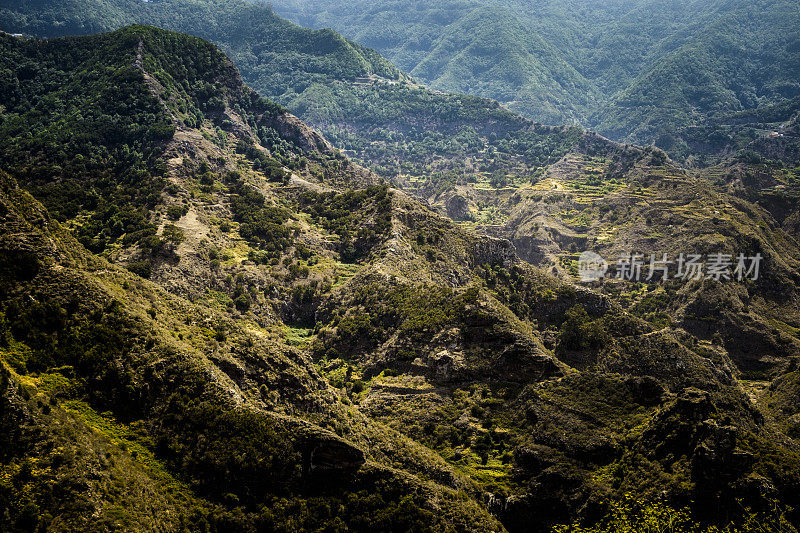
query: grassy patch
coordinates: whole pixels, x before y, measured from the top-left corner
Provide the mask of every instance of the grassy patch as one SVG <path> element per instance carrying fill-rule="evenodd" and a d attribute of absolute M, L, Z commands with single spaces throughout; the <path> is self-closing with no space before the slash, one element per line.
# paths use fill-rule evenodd
<path fill-rule="evenodd" d="M 335 282 L 333 287 L 337 287 L 346 283 L 356 275 L 360 267 L 358 264 L 337 262 L 335 264 Z"/>
<path fill-rule="evenodd" d="M 62 403 L 64 410 L 73 415 L 95 431 L 99 433 L 114 445 L 127 452 L 139 463 L 158 476 L 171 477 L 164 464 L 155 457 L 152 451 L 153 441 L 147 436 L 142 428 L 135 429 L 131 426 L 120 423 L 109 413 L 99 413 L 85 402 L 77 400 L 69 400 Z"/>
<path fill-rule="evenodd" d="M 313 335 L 313 328 L 285 326 L 284 330 L 285 332 L 285 340 L 288 345 L 303 348 L 307 347 L 310 343 Z"/>

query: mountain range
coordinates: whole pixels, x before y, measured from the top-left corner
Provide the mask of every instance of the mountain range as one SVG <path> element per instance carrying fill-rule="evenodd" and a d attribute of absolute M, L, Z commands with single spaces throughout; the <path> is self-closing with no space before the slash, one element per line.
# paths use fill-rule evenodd
<path fill-rule="evenodd" d="M 529 118 L 550 124 L 578 124 L 617 140 L 645 144 L 653 143 L 676 154 L 689 155 L 693 128 L 735 112 L 752 110 L 798 96 L 799 12 L 792 1 L 741 2 L 736 0 L 667 2 L 656 0 L 576 2 L 569 0 L 518 1 L 512 0 L 480 0 L 439 2 L 434 5 L 410 0 L 375 3 L 363 2 L 280 0 L 272 3 L 278 13 L 309 27 L 330 27 L 378 51 L 414 77 L 439 90 L 461 92 L 493 98 Z"/>
<path fill-rule="evenodd" d="M 654 523 L 682 530 L 795 531 L 800 479 L 797 357 L 800 349 L 797 126 L 793 99 L 725 116 L 725 126 L 784 123 L 777 135 L 745 136 L 713 165 L 687 170 L 659 148 L 622 144 L 574 126 L 543 126 L 483 97 L 442 93 L 423 86 L 373 51 L 328 30 L 305 30 L 255 2 L 74 0 L 60 3 L 17 1 L 0 9 L 0 29 L 49 39 L 0 34 L 0 303 L 0 530 L 421 531 L 641 530 Z M 635 252 L 762 257 L 757 280 L 607 280 L 578 284 L 579 252 L 588 248 L 611 260 Z M 623 18 L 627 5 L 607 3 L 608 20 Z M 212 41 L 147 26 L 136 22 L 168 26 Z M 424 21 L 446 23 L 445 11 Z"/>

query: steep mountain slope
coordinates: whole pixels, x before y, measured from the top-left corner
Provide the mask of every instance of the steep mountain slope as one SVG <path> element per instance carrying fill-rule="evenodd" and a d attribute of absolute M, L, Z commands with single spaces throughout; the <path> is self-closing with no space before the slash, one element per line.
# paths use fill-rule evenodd
<path fill-rule="evenodd" d="M 614 137 L 641 140 L 652 139 L 669 150 L 677 131 L 690 125 L 703 124 L 705 119 L 737 111 L 750 110 L 796 97 L 800 88 L 796 81 L 800 68 L 796 53 L 800 40 L 797 29 L 800 18 L 796 5 L 788 2 L 767 2 L 762 3 L 734 5 L 723 11 L 692 39 L 649 66 L 626 88 L 614 96 L 606 109 L 599 110 L 592 125 L 599 131 Z"/>
<path fill-rule="evenodd" d="M 497 530 L 500 526 L 458 489 L 474 492 L 442 459 L 397 433 L 365 418 L 321 378 L 306 355 L 287 344 L 284 323 L 264 312 L 257 321 L 230 318 L 236 313 L 201 300 L 195 305 L 88 253 L 9 176 L 2 174 L 3 413 L 3 439 L 3 528 L 46 527 L 59 530 L 95 530 L 105 527 L 251 529 L 256 528 L 313 529 L 340 522 L 354 529 L 402 523 L 415 527 Z M 156 148 L 158 161 L 178 144 L 193 165 L 207 164 L 215 149 L 202 135 L 214 120 L 227 122 L 232 138 L 255 143 L 251 126 L 235 118 L 245 116 L 263 133 L 272 125 L 272 140 L 306 154 L 309 174 L 331 148 L 294 119 L 243 87 L 229 61 L 209 43 L 155 29 L 135 27 L 99 37 L 38 42 L 2 37 L 16 74 L 38 65 L 38 73 L 19 85 L 19 104 L 2 115 L 4 126 L 33 98 L 32 88 L 60 75 L 73 80 L 65 86 L 86 101 L 96 101 L 107 87 L 104 72 L 114 73 L 115 89 L 142 95 L 140 101 L 158 103 L 151 111 L 174 128 L 171 138 L 163 134 Z M 181 261 L 174 253 L 179 227 L 161 227 L 159 244 L 151 251 L 148 239 L 125 241 L 124 236 L 107 242 L 106 253 L 115 248 L 134 249 L 156 264 Z M 70 180 L 52 157 L 74 161 L 84 147 L 50 138 L 51 154 L 41 154 L 32 170 L 42 184 Z M 255 237 L 282 229 L 267 220 L 276 208 L 252 207 L 237 232 Z M 141 168 L 141 154 L 124 161 L 112 159 L 96 163 L 124 184 L 124 168 Z M 258 177 L 267 182 L 273 160 L 253 144 L 256 155 L 241 160 L 259 168 Z M 187 89 L 199 86 L 219 101 L 202 112 L 187 106 L 196 101 Z M 233 206 L 258 198 L 256 191 L 240 182 Z M 342 178 L 354 183 L 367 176 L 364 171 L 340 169 L 331 184 Z M 125 132 L 124 118 L 134 119 L 139 106 L 132 106 L 112 121 Z M 113 136 L 95 138 L 94 150 L 113 150 Z M 98 207 L 81 203 L 79 214 L 64 221 L 75 224 Z M 114 195 L 97 186 L 97 206 L 116 201 Z M 69 121 L 73 137 L 80 137 L 88 123 Z M 150 224 L 167 215 L 144 207 Z M 56 118 L 45 135 L 53 135 L 65 125 Z M 246 269 L 233 268 L 240 291 Z M 51 119 L 76 110 L 50 109 Z M 24 168 L 14 166 L 12 170 L 29 184 Z M 157 205 L 171 204 L 157 188 Z M 65 85 L 44 83 L 52 91 L 61 91 Z M 203 117 L 198 130 L 186 122 Z M 188 278 L 200 292 L 202 278 Z M 79 175 L 84 179 L 95 174 L 96 167 Z M 448 511 L 431 514 L 438 504 Z M 280 145 L 269 152 L 279 158 Z"/>
<path fill-rule="evenodd" d="M 154 524 L 192 529 L 281 530 L 542 530 L 578 519 L 595 522 L 632 491 L 643 505 L 695 502 L 693 520 L 723 525 L 745 518 L 738 499 L 765 521 L 765 511 L 796 505 L 799 479 L 791 416 L 773 415 L 755 393 L 755 384 L 741 380 L 739 355 L 674 325 L 652 324 L 622 309 L 617 300 L 558 279 L 518 259 L 511 242 L 479 236 L 436 213 L 345 158 L 300 121 L 244 86 L 228 58 L 205 41 L 152 28 L 133 27 L 100 36 L 39 41 L 2 36 L 4 89 L 14 96 L 0 118 L 8 144 L 1 157 L 13 176 L 2 176 L 2 374 L 0 516 L 20 529 L 46 523 L 51 529 L 86 530 Z M 796 352 L 788 349 L 760 371 L 763 382 L 776 378 L 776 397 L 791 391 Z M 632 149 L 619 163 L 641 159 L 628 179 L 648 180 L 644 167 L 664 164 L 662 153 Z M 600 138 L 586 136 L 581 150 L 626 150 Z M 58 222 L 19 187 L 14 178 L 57 213 Z M 90 194 L 54 194 L 81 184 Z M 115 264 L 78 246 L 73 234 Z"/>
<path fill-rule="evenodd" d="M 492 175 L 505 180 L 508 175 L 528 176 L 537 172 L 540 167 L 558 160 L 582 139 L 580 130 L 544 128 L 503 109 L 495 102 L 479 98 L 438 93 L 413 84 L 386 61 L 331 32 L 316 32 L 300 28 L 277 17 L 269 8 L 240 1 L 230 2 L 172 0 L 144 5 L 134 0 L 115 0 L 107 11 L 88 0 L 65 2 L 18 3 L 0 11 L 0 27 L 12 32 L 29 32 L 45 36 L 62 34 L 76 28 L 114 27 L 120 19 L 161 25 L 212 39 L 231 55 L 245 78 L 256 90 L 287 107 L 324 133 L 328 139 L 386 177 L 427 194 L 429 190 L 440 190 L 460 178 L 487 182 Z M 66 25 L 57 21 L 72 20 Z"/>
<path fill-rule="evenodd" d="M 278 4 L 278 11 L 309 25 L 329 24 L 386 54 L 408 72 L 439 89 L 489 96 L 533 119 L 556 124 L 581 124 L 612 138 L 644 144 L 656 143 L 678 161 L 705 166 L 742 147 L 743 138 L 758 139 L 768 132 L 731 123 L 725 118 L 742 111 L 766 114 L 796 95 L 796 10 L 791 2 L 768 2 L 750 7 L 729 1 L 668 3 L 650 1 L 593 3 L 590 7 L 561 0 L 530 5 L 517 2 L 465 2 L 418 6 L 406 0 L 378 6 L 339 2 Z M 194 34 L 214 41 L 235 60 L 249 84 L 319 128 L 339 146 L 356 151 L 366 162 L 375 163 L 377 150 L 387 142 L 385 153 L 403 163 L 416 164 L 406 151 L 430 152 L 430 138 L 418 139 L 440 107 L 459 105 L 459 99 L 427 91 L 409 82 L 406 76 L 372 50 L 366 49 L 329 30 L 309 31 L 278 18 L 267 5 L 237 0 L 233 2 L 165 0 L 143 4 L 134 0 L 71 0 L 67 2 L 15 1 L 0 9 L 0 29 L 43 36 L 101 31 L 130 23 L 146 23 Z M 386 118 L 410 113 L 418 135 L 411 135 Z M 426 101 L 424 108 L 408 109 L 405 97 Z M 482 101 L 483 114 L 492 114 L 492 102 Z M 482 117 L 479 113 L 470 124 L 478 130 Z M 490 138 L 483 142 L 499 148 Z"/>
<path fill-rule="evenodd" d="M 394 66 L 372 50 L 367 49 L 329 30 L 311 31 L 297 26 L 277 16 L 266 5 L 241 1 L 227 2 L 219 0 L 200 1 L 170 0 L 145 3 L 133 0 L 70 0 L 66 2 L 16 0 L 0 8 L 0 30 L 44 37 L 93 33 L 112 30 L 131 23 L 149 24 L 194 34 L 217 43 L 233 58 L 249 82 L 267 95 L 278 96 L 290 90 L 301 92 L 314 82 L 328 83 L 334 80 L 353 81 L 356 77 L 373 75 L 393 80 L 403 79 L 403 75 Z"/>
<path fill-rule="evenodd" d="M 557 43 L 539 27 L 551 24 L 564 24 L 562 42 L 579 38 L 581 29 L 571 20 L 567 21 L 561 5 L 518 6 L 496 2 L 448 1 L 432 6 L 417 2 L 399 1 L 373 5 L 332 1 L 317 3 L 288 0 L 274 3 L 277 12 L 292 20 L 311 27 L 333 27 L 354 39 L 378 50 L 403 69 L 439 90 L 462 92 L 489 97 L 508 104 L 516 111 L 522 111 L 532 119 L 552 124 L 571 124 L 585 120 L 585 112 L 598 95 L 594 85 L 577 72 Z M 534 13 L 531 18 L 539 22 L 534 30 L 520 15 L 520 11 Z"/>
<path fill-rule="evenodd" d="M 532 32 L 508 10 L 486 7 L 472 10 L 456 22 L 447 26 L 425 58 L 410 70 L 411 74 L 437 89 L 489 97 L 504 103 L 512 110 L 525 112 L 528 117 L 549 124 L 586 124 L 585 110 L 591 108 L 600 96 L 593 84 L 576 71 L 544 37 Z"/>
<path fill-rule="evenodd" d="M 800 217 L 797 199 L 800 194 L 800 185 L 798 181 L 800 158 L 800 132 L 797 121 L 799 115 L 793 109 L 794 117 L 776 127 L 766 136 L 761 136 L 746 144 L 746 148 L 724 163 L 706 168 L 701 175 L 709 181 L 730 193 L 760 205 L 772 215 L 785 231 L 796 238 L 800 237 Z M 770 121 L 774 116 L 749 117 L 745 114 L 741 118 L 748 128 L 770 126 L 777 126 L 776 123 L 764 124 L 758 121 Z M 778 116 L 783 117 L 782 111 Z"/>
<path fill-rule="evenodd" d="M 681 129 L 700 124 L 715 114 L 756 108 L 797 96 L 797 9 L 793 2 L 663 2 L 655 0 L 580 3 L 567 0 L 535 2 L 483 0 L 438 3 L 434 6 L 406 0 L 373 6 L 358 2 L 285 0 L 274 4 L 279 13 L 311 27 L 330 26 L 380 51 L 405 70 L 438 89 L 463 91 L 496 99 L 528 117 L 550 123 L 571 123 L 575 122 L 615 139 L 648 144 L 655 142 L 675 156 L 687 157 Z"/>
<path fill-rule="evenodd" d="M 797 279 L 799 250 L 797 241 L 785 233 L 768 213 L 734 197 L 719 193 L 703 181 L 686 175 L 676 169 L 647 162 L 637 164 L 614 184 L 597 187 L 586 171 L 588 166 L 604 173 L 608 171 L 604 159 L 568 158 L 551 168 L 542 183 L 509 202 L 508 220 L 505 227 L 520 250 L 534 252 L 533 260 L 539 262 L 542 254 L 558 268 L 574 268 L 575 251 L 593 249 L 613 263 L 626 254 L 641 253 L 649 266 L 651 253 L 659 257 L 666 252 L 673 261 L 681 254 L 762 254 L 765 258 L 760 279 L 753 286 L 740 287 L 675 283 L 669 284 L 653 283 L 641 294 L 636 288 L 612 283 L 604 288 L 635 311 L 653 314 L 654 323 L 666 316 L 697 336 L 711 340 L 717 333 L 741 370 L 753 372 L 753 377 L 773 365 L 777 354 L 788 356 L 797 352 L 797 338 L 790 327 L 786 338 L 779 324 L 796 322 Z M 561 191 L 546 191 L 557 184 Z M 742 306 L 728 304 L 742 300 Z"/>
<path fill-rule="evenodd" d="M 391 464 L 417 464 L 427 476 L 454 475 L 428 451 L 365 419 L 319 377 L 308 359 L 273 335 L 262 334 L 205 306 L 199 308 L 87 253 L 8 177 L 3 174 L 3 300 L 2 397 L 0 411 L 3 429 L 2 483 L 3 530 L 24 530 L 38 526 L 67 531 L 104 529 L 201 528 L 251 530 L 255 528 L 310 529 L 340 522 L 362 530 L 366 520 L 379 524 L 404 523 L 486 530 L 498 527 L 484 512 L 457 493 L 391 468 Z M 447 515 L 431 513 L 438 504 L 448 508 Z M 333 504 L 338 510 L 335 517 L 325 513 Z M 326 489 L 309 489 L 322 481 Z M 360 446 L 375 446 L 375 455 Z"/>

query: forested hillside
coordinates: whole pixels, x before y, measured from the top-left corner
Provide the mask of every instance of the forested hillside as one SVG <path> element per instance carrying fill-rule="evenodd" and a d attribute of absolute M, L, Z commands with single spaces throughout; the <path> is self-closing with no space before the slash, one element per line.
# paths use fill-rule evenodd
<path fill-rule="evenodd" d="M 360 257 L 384 235 L 388 190 L 379 187 L 328 195 L 320 192 L 342 181 L 355 187 L 374 178 L 342 159 L 321 137 L 244 86 L 229 60 L 207 41 L 151 28 L 133 27 L 96 37 L 34 41 L 2 36 L 2 61 L 15 97 L 0 117 L 11 150 L 5 150 L 1 179 L 2 224 L 0 432 L 0 530 L 92 531 L 114 529 L 239 530 L 395 527 L 489 531 L 501 528 L 475 500 L 477 488 L 430 451 L 358 412 L 318 371 L 287 322 L 302 320 L 294 306 L 340 275 L 337 257 Z M 300 205 L 331 215 L 343 200 L 348 213 L 377 211 L 374 222 L 331 217 L 323 229 L 300 215 Z M 71 191 L 79 181 L 91 195 L 53 194 L 59 186 Z M 332 232 L 356 234 L 328 245 Z M 53 217 L 19 183 L 51 206 Z M 72 234 L 113 262 L 89 253 Z M 17 157 L 23 149 L 34 155 L 27 163 Z M 297 175 L 327 184 L 314 186 Z"/>
<path fill-rule="evenodd" d="M 520 7 L 508 6 L 501 11 L 485 5 L 468 20 L 457 19 L 446 42 L 434 49 L 440 57 L 429 61 L 427 66 L 452 64 L 453 79 L 462 79 L 452 88 L 472 94 L 485 84 L 502 86 L 494 96 L 525 113 L 513 101 L 531 101 L 534 110 L 552 114 L 550 118 L 528 113 L 551 122 L 592 124 L 611 137 L 657 144 L 678 161 L 700 166 L 717 163 L 785 125 L 797 112 L 796 100 L 784 100 L 794 93 L 791 23 L 791 6 L 778 3 L 765 10 L 750 33 L 727 48 L 725 63 L 708 46 L 723 46 L 719 33 L 747 15 L 735 6 L 695 4 L 648 9 L 647 5 L 594 4 L 596 23 L 589 27 L 571 10 L 554 3 L 541 6 L 541 17 L 522 16 Z M 0 10 L 0 29 L 43 36 L 90 32 L 134 22 L 154 24 L 211 39 L 231 55 L 248 83 L 318 128 L 336 144 L 389 179 L 437 190 L 461 177 L 530 176 L 563 153 L 564 142 L 556 141 L 556 150 L 541 147 L 555 144 L 547 137 L 529 135 L 532 125 L 500 110 L 489 100 L 444 94 L 416 85 L 375 52 L 346 40 L 334 32 L 306 30 L 279 18 L 267 6 L 238 0 L 232 2 L 168 0 L 143 4 L 135 0 L 14 2 Z M 441 7 L 435 15 L 415 23 L 428 7 L 408 14 L 401 3 L 361 10 L 365 13 L 381 12 L 364 30 L 402 36 L 413 31 L 417 41 L 431 43 L 431 33 L 460 11 Z M 518 97 L 507 89 L 518 82 L 540 87 L 556 72 L 559 85 Z M 716 20 L 725 12 L 728 22 L 709 23 L 700 38 L 693 33 L 700 21 Z M 780 63 L 765 77 L 752 70 L 765 61 Z M 466 71 L 458 62 L 469 60 L 469 49 L 484 56 Z M 357 38 L 386 50 L 374 34 L 360 32 Z M 525 56 L 523 43 L 534 40 L 535 53 Z M 750 84 L 730 89 L 731 75 Z M 648 83 L 635 81 L 656 64 L 660 70 L 647 74 Z M 580 41 L 599 28 L 605 29 L 591 42 Z M 690 68 L 680 58 L 703 61 Z M 462 39 L 484 39 L 473 48 Z M 741 121 L 742 113 L 761 118 Z M 742 63 L 732 67 L 741 48 Z M 692 72 L 706 76 L 699 85 Z M 326 17 L 345 11 L 329 8 Z M 533 154 L 520 164 L 519 153 Z M 512 22 L 497 20 L 515 14 Z M 460 60 L 447 57 L 458 50 Z M 778 28 L 762 32 L 762 25 Z M 542 34 L 529 31 L 533 24 Z M 570 99 L 583 98 L 579 106 Z"/>
<path fill-rule="evenodd" d="M 794 1 L 688 1 L 668 3 L 653 0 L 584 2 L 562 0 L 535 2 L 484 0 L 440 2 L 433 5 L 407 0 L 376 4 L 360 2 L 281 0 L 273 3 L 279 13 L 311 27 L 329 26 L 362 43 L 378 50 L 405 71 L 438 89 L 488 96 L 533 119 L 555 124 L 576 123 L 618 140 L 648 144 L 652 142 L 683 157 L 687 157 L 683 128 L 697 125 L 718 114 L 753 109 L 798 96 L 800 14 Z"/>
<path fill-rule="evenodd" d="M 1 36 L 5 99 L 0 125 L 10 142 L 3 151 L 0 287 L 0 425 L 0 526 L 5 530 L 186 529 L 190 530 L 525 531 L 578 521 L 637 530 L 645 523 L 720 526 L 773 523 L 790 532 L 800 475 L 792 440 L 796 434 L 796 317 L 784 311 L 780 323 L 769 310 L 794 298 L 797 251 L 760 211 L 715 194 L 667 163 L 660 152 L 613 145 L 599 139 L 583 149 L 614 150 L 626 178 L 604 196 L 611 212 L 646 218 L 640 199 L 660 182 L 684 179 L 730 217 L 714 231 L 677 207 L 686 235 L 724 234 L 725 246 L 761 246 L 771 270 L 762 283 L 738 288 L 701 280 L 664 297 L 631 284 L 589 291 L 519 260 L 510 241 L 479 236 L 439 215 L 346 158 L 296 118 L 244 86 L 231 62 L 209 42 L 153 28 L 135 26 L 106 35 L 45 41 Z M 720 304 L 731 308 L 714 332 L 706 329 L 704 312 Z M 572 190 L 587 172 L 562 170 L 561 182 Z M 737 325 L 749 327 L 750 351 L 737 350 Z M 616 246 L 635 241 L 637 233 L 626 233 Z M 570 198 L 546 201 L 561 209 Z M 766 320 L 774 329 L 755 337 Z"/>
<path fill-rule="evenodd" d="M 243 1 L 206 0 L 201 2 L 164 0 L 144 3 L 137 0 L 69 0 L 65 2 L 15 0 L 0 8 L 0 28 L 7 31 L 46 37 L 112 30 L 131 23 L 145 23 L 194 34 L 215 42 L 234 59 L 248 81 L 268 95 L 277 97 L 287 92 L 301 92 L 314 83 L 329 83 L 334 80 L 353 81 L 356 77 L 374 75 L 394 80 L 404 77 L 396 68 L 373 51 L 346 40 L 334 32 L 327 30 L 313 32 L 295 25 L 277 16 L 265 5 Z"/>
<path fill-rule="evenodd" d="M 21 2 L 0 10 L 0 28 L 46 36 L 104 28 L 109 29 L 130 21 L 159 25 L 211 39 L 232 56 L 246 81 L 261 94 L 270 97 L 321 130 L 333 143 L 389 179 L 420 190 L 422 195 L 445 189 L 460 180 L 487 181 L 493 176 L 503 184 L 511 175 L 527 179 L 548 164 L 553 163 L 581 141 L 583 134 L 579 129 L 543 127 L 501 108 L 496 102 L 482 98 L 439 93 L 413 83 L 379 55 L 349 42 L 334 32 L 305 30 L 276 16 L 268 7 L 237 0 L 231 2 L 171 0 L 142 4 L 135 0 L 114 0 L 108 10 L 94 0 L 71 0 L 67 2 Z"/>
<path fill-rule="evenodd" d="M 266 3 L 238 0 L 7 0 L 0 8 L 0 31 L 0 49 L 0 531 L 409 531 L 562 532 L 663 531 L 715 533 L 797 531 L 800 518 L 800 147 L 796 7 L 786 0 L 739 2 L 449 0 L 443 3 L 279 0 L 278 11 L 306 25 L 336 27 L 361 44 L 330 30 L 308 30 L 281 18 Z M 604 278 L 582 281 L 586 249 L 608 261 Z M 616 142 L 574 124 L 593 124 L 619 139 L 647 141 L 645 146 Z M 402 72 L 422 81 L 472 95 L 439 92 Z M 667 265 L 662 275 L 651 275 L 659 259 Z M 686 256 L 702 275 L 689 276 Z"/>

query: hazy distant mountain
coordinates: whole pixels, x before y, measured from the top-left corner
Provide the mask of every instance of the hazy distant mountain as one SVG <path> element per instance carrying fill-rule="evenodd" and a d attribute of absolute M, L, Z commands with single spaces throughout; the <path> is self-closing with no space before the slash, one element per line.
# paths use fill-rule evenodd
<path fill-rule="evenodd" d="M 800 12 L 795 1 L 782 0 L 697 2 L 693 1 L 668 2 L 660 0 L 578 2 L 566 0 L 527 2 L 508 0 L 474 0 L 431 3 L 407 0 L 389 2 L 278 0 L 273 3 L 278 12 L 302 24 L 314 27 L 329 26 L 362 43 L 377 49 L 403 69 L 437 89 L 463 91 L 496 99 L 527 116 L 548 123 L 579 123 L 616 139 L 646 143 L 656 141 L 667 149 L 682 141 L 682 130 L 714 114 L 750 109 L 800 95 Z"/>

